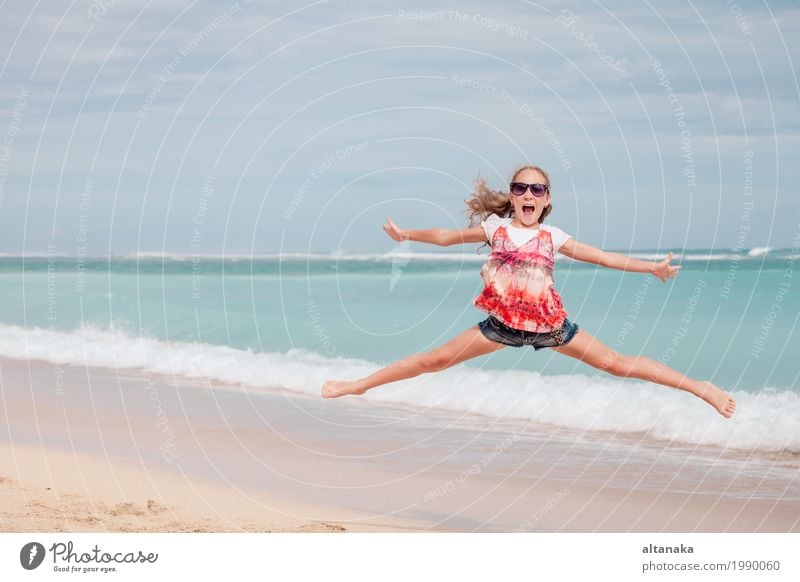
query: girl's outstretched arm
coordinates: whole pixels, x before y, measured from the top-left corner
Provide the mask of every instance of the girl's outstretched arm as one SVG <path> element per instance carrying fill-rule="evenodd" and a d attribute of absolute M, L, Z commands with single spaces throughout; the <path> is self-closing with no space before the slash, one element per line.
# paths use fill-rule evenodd
<path fill-rule="evenodd" d="M 661 280 L 665 281 L 676 276 L 682 266 L 671 266 L 672 252 L 663 260 L 659 262 L 646 261 L 626 256 L 622 254 L 604 251 L 570 238 L 560 247 L 559 252 L 574 259 L 624 271 L 639 272 L 652 274 Z"/>
<path fill-rule="evenodd" d="M 385 232 L 394 240 L 399 242 L 408 240 L 433 244 L 441 246 L 449 246 L 455 244 L 460 244 L 486 241 L 486 234 L 483 228 L 479 225 L 470 228 L 458 230 L 439 228 L 416 230 L 401 229 L 387 216 L 387 223 L 383 225 Z"/>

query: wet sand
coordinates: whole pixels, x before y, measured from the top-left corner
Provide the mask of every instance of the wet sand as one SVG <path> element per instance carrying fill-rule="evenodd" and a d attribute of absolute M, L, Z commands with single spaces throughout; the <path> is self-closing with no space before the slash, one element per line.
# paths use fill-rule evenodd
<path fill-rule="evenodd" d="M 47 362 L 0 359 L 5 430 L 0 438 L 0 506 L 4 531 L 373 531 L 766 532 L 800 531 L 800 495 L 795 464 L 775 460 L 775 475 L 766 475 L 752 458 L 728 453 L 699 457 L 691 451 L 650 443 L 637 446 L 637 459 L 625 458 L 625 444 L 609 435 L 608 441 L 547 427 L 492 426 L 481 418 L 455 419 L 441 413 L 380 406 L 366 398 L 318 399 L 278 389 L 271 393 L 235 386 L 209 385 L 197 379 L 151 375 L 136 371 L 58 366 Z"/>

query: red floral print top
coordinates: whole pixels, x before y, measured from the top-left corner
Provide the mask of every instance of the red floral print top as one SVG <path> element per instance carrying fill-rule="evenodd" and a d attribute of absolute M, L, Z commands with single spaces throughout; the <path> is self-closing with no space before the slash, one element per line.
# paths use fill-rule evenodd
<path fill-rule="evenodd" d="M 491 314 L 511 328 L 532 332 L 548 332 L 561 327 L 567 315 L 559 295 L 553 288 L 554 253 L 570 236 L 555 227 L 540 224 L 538 229 L 527 229 L 511 227 L 511 217 L 502 217 L 492 214 L 482 224 L 492 245 L 492 252 L 480 272 L 485 288 L 473 301 L 474 306 Z"/>

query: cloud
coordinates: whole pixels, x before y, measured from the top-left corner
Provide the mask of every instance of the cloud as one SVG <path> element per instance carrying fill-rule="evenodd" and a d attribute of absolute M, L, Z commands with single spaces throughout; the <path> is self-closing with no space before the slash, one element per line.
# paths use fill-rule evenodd
<path fill-rule="evenodd" d="M 30 89 L 29 101 L 10 161 L 8 183 L 32 193 L 36 203 L 66 217 L 74 209 L 84 175 L 96 173 L 106 192 L 120 190 L 118 202 L 129 216 L 150 215 L 146 200 L 153 196 L 168 197 L 176 214 L 193 212 L 200 180 L 212 169 L 233 189 L 242 180 L 241 190 L 222 192 L 216 200 L 237 205 L 236 213 L 253 216 L 275 172 L 283 171 L 270 196 L 286 197 L 319 161 L 348 143 L 368 139 L 374 146 L 331 171 L 326 178 L 339 183 L 382 168 L 416 165 L 443 169 L 469 183 L 477 172 L 495 169 L 500 176 L 524 157 L 545 160 L 561 183 L 590 184 L 602 169 L 609 184 L 636 182 L 637 196 L 650 201 L 663 196 L 661 165 L 667 178 L 680 185 L 683 168 L 676 104 L 682 106 L 704 184 L 737 180 L 743 147 L 758 147 L 762 184 L 777 184 L 796 174 L 792 148 L 799 132 L 796 111 L 798 87 L 794 72 L 800 13 L 792 3 L 739 6 L 709 1 L 692 3 L 695 8 L 616 3 L 568 5 L 552 2 L 493 5 L 469 1 L 439 8 L 425 18 L 389 1 L 359 5 L 336 2 L 198 2 L 104 3 L 104 11 L 88 1 L 58 7 L 6 2 L 0 10 L 0 47 L 7 56 L 0 81 L 0 132 L 5 131 L 19 88 Z M 22 247 L 24 205 L 0 215 L 0 226 L 10 226 Z M 684 240 L 679 226 L 670 223 L 639 234 L 641 246 L 653 245 L 652 233 L 662 229 L 674 240 Z M 651 63 L 659 59 L 677 102 L 660 83 Z M 405 190 L 420 190 L 430 176 L 411 172 Z M 387 197 L 395 195 L 355 185 L 351 196 Z M 625 206 L 631 191 L 607 191 L 614 205 Z M 564 220 L 575 220 L 581 208 L 564 204 Z M 717 204 L 698 202 L 699 213 L 718 214 Z M 455 190 L 449 208 L 459 210 L 463 193 Z M 57 224 L 69 239 L 75 224 Z M 456 75 L 482 86 L 474 87 L 453 81 Z M 788 220 L 777 235 L 790 239 Z M 570 161 L 566 165 L 556 152 L 556 142 Z M 622 219 L 608 230 L 625 232 Z M 27 244 L 42 247 L 43 235 Z"/>

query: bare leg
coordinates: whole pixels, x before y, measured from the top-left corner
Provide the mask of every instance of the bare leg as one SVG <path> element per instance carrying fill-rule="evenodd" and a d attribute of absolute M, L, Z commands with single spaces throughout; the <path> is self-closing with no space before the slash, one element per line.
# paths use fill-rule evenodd
<path fill-rule="evenodd" d="M 331 398 L 347 395 L 360 395 L 372 388 L 392 382 L 417 376 L 423 373 L 440 371 L 466 360 L 496 351 L 507 346 L 487 339 L 476 325 L 459 334 L 448 342 L 430 351 L 412 355 L 393 363 L 366 377 L 355 381 L 326 381 L 322 387 L 322 397 Z"/>
<path fill-rule="evenodd" d="M 592 366 L 617 376 L 637 378 L 687 391 L 711 404 L 723 417 L 730 418 L 735 411 L 736 401 L 728 394 L 710 382 L 694 380 L 660 362 L 644 356 L 630 356 L 618 353 L 580 328 L 569 344 L 552 349 L 560 353 L 580 360 Z"/>

